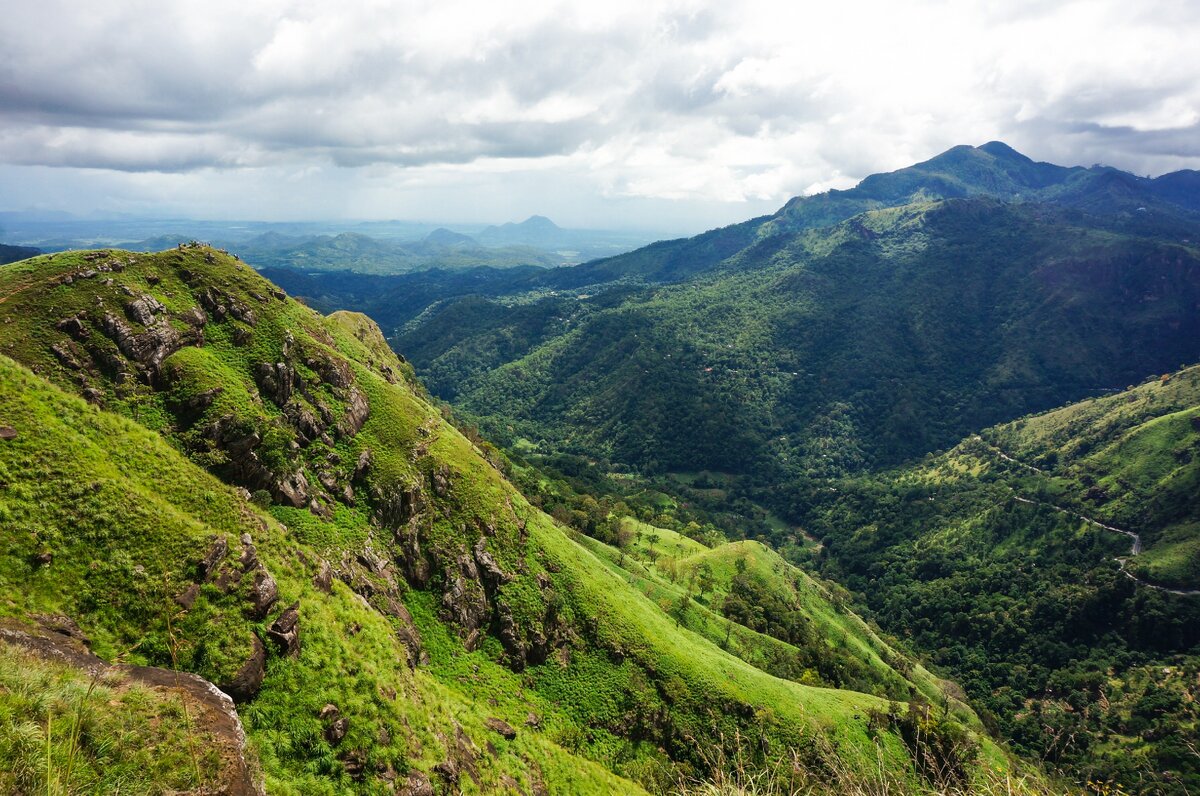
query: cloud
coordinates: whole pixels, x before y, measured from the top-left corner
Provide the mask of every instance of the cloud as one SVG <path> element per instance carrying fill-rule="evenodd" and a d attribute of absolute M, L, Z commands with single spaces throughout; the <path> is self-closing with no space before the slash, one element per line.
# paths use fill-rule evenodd
<path fill-rule="evenodd" d="M 412 186 L 460 186 L 463 171 L 496 196 L 509 187 L 517 212 L 542 210 L 532 189 L 559 195 L 566 186 L 592 196 L 565 203 L 578 214 L 634 200 L 746 205 L 723 210 L 729 221 L 804 192 L 924 159 L 954 144 L 1004 139 L 1033 156 L 1068 163 L 1108 162 L 1145 173 L 1200 164 L 1200 47 L 1200 7 L 1180 2 L 976 2 L 864 0 L 822 5 L 751 0 L 736 5 L 705 0 L 612 0 L 604 3 L 375 0 L 341 5 L 305 0 L 112 0 L 86 8 L 65 0 L 10 0 L 0 24 L 0 161 L 14 167 L 104 171 L 123 191 L 147 184 L 138 174 L 157 174 L 220 206 L 232 186 L 279 178 L 293 190 L 332 191 L 344 198 L 369 186 L 383 216 L 420 204 Z M 286 205 L 267 192 L 255 192 L 269 213 Z M 393 191 L 379 190 L 379 173 L 387 173 Z M 514 180 L 533 169 L 537 179 Z"/>

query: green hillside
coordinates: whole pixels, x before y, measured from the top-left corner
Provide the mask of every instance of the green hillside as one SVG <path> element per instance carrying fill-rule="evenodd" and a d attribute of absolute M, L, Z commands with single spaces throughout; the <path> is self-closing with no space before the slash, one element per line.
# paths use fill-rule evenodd
<path fill-rule="evenodd" d="M 797 477 L 821 477 L 894 463 L 950 444 L 975 429 L 1130 382 L 1200 358 L 1200 253 L 1190 245 L 1123 235 L 1071 222 L 1048 211 L 983 199 L 964 199 L 869 212 L 828 229 L 775 238 L 732 255 L 715 275 L 613 297 L 547 298 L 528 303 L 473 299 L 438 307 L 395 338 L 397 348 L 409 352 L 431 390 L 480 420 L 489 434 L 506 443 L 517 436 L 547 442 L 549 449 L 583 453 L 651 471 L 705 469 L 749 475 L 766 491 Z"/>
<path fill-rule="evenodd" d="M 1160 376 L 1131 389 L 993 427 L 917 464 L 877 474 L 813 484 L 798 506 L 811 532 L 822 538 L 821 570 L 856 591 L 886 630 L 927 651 L 962 684 L 987 723 L 1024 750 L 1081 779 L 1116 782 L 1136 793 L 1186 793 L 1200 782 L 1195 746 L 1200 720 L 1196 710 L 1200 608 L 1197 520 L 1200 466 L 1200 366 Z"/>
<path fill-rule="evenodd" d="M 795 654 L 827 658 L 824 628 L 840 627 L 859 690 L 834 689 L 770 675 L 680 622 L 612 565 L 611 553 L 577 540 L 515 490 L 495 467 L 498 455 L 464 438 L 424 397 L 407 364 L 392 354 L 375 324 L 355 314 L 318 315 L 222 252 L 198 245 L 150 255 L 107 250 L 42 256 L 0 269 L 0 474 L 6 546 L 0 560 L 0 613 L 29 637 L 57 638 L 63 630 L 103 659 L 159 668 L 169 698 L 171 669 L 197 673 L 235 697 L 248 740 L 247 759 L 273 793 L 408 792 L 665 792 L 714 775 L 719 753 L 764 771 L 783 761 L 796 773 L 836 760 L 843 770 L 872 771 L 897 788 L 966 787 L 1012 765 L 966 712 L 919 668 L 910 678 L 885 662 L 886 645 L 798 573 L 781 599 L 813 618 L 815 629 Z M 86 758 L 78 777 L 103 776 L 109 760 L 125 766 L 133 754 L 91 722 L 84 743 L 55 747 L 53 727 L 98 708 L 75 688 L 73 698 L 32 704 L 6 699 L 1 719 L 60 756 Z M 204 759 L 191 758 L 192 771 L 172 774 L 194 789 L 219 776 Z M 147 721 L 159 708 L 150 700 L 130 708 L 131 720 Z M 186 739 L 202 743 L 204 729 L 184 722 Z M 142 743 L 178 744 L 164 729 Z M 837 791 L 836 778 L 811 780 Z M 925 697 L 907 708 L 893 699 Z M 0 743 L 5 755 L 30 754 Z M 42 785 L 58 774 L 44 765 Z"/>

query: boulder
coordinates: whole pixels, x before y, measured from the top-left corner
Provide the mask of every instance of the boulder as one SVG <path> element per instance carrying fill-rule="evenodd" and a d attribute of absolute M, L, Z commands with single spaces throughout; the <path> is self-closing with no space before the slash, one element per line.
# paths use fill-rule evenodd
<path fill-rule="evenodd" d="M 260 620 L 264 618 L 278 599 L 277 585 L 273 577 L 265 569 L 259 568 L 255 572 L 249 596 L 251 607 L 250 613 L 255 619 Z"/>
<path fill-rule="evenodd" d="M 323 733 L 325 738 L 331 745 L 336 746 L 343 740 L 349 729 L 349 719 L 345 717 L 339 717 L 328 724 Z"/>
<path fill-rule="evenodd" d="M 279 649 L 280 653 L 286 656 L 293 656 L 299 653 L 300 647 L 299 602 L 294 602 L 274 621 L 268 630 L 268 637 L 272 639 Z"/>
<path fill-rule="evenodd" d="M 260 690 L 265 674 L 265 650 L 261 642 L 256 636 L 251 636 L 252 650 L 249 656 L 233 677 L 227 682 L 219 684 L 219 688 L 231 697 L 235 702 L 243 703 L 253 698 Z"/>
<path fill-rule="evenodd" d="M 497 733 L 506 739 L 511 740 L 515 738 L 517 733 L 513 727 L 503 720 L 495 717 L 488 717 L 484 723 L 487 728 Z"/>

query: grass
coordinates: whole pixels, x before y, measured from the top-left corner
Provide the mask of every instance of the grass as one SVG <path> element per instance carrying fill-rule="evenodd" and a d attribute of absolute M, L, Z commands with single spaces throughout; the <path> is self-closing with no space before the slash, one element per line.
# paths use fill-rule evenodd
<path fill-rule="evenodd" d="M 47 661 L 11 647 L 0 645 L 0 761 L 0 792 L 57 795 L 93 793 L 156 794 L 169 790 L 190 790 L 204 784 L 200 769 L 215 776 L 221 769 L 220 757 L 204 731 L 189 726 L 186 703 L 180 697 L 132 682 L 115 670 L 95 679 L 76 668 Z M 194 742 L 203 750 L 194 759 L 188 748 Z"/>

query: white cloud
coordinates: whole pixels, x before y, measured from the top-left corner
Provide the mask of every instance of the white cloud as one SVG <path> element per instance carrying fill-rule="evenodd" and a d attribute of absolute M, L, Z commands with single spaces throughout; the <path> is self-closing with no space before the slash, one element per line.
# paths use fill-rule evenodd
<path fill-rule="evenodd" d="M 644 222 L 647 211 L 701 225 L 759 213 L 799 193 L 848 184 L 868 173 L 903 166 L 956 144 L 1001 138 L 1035 157 L 1070 163 L 1108 162 L 1143 173 L 1200 165 L 1200 6 L 1176 2 L 959 2 L 725 3 L 678 0 L 615 0 L 603 3 L 366 0 L 347 4 L 293 0 L 112 0 L 85 8 L 66 0 L 10 0 L 0 24 L 0 159 L 21 185 L 0 185 L 0 205 L 53 202 L 71 173 L 90 190 L 63 194 L 62 203 L 119 204 L 148 185 L 176 186 L 173 202 L 182 212 L 276 216 L 307 208 L 380 217 L 437 211 L 449 218 L 493 211 L 509 218 L 542 211 L 573 225 Z M 42 166 L 62 170 L 54 180 Z"/>

